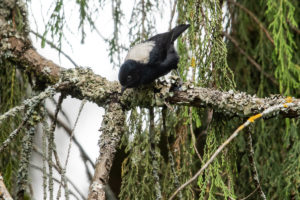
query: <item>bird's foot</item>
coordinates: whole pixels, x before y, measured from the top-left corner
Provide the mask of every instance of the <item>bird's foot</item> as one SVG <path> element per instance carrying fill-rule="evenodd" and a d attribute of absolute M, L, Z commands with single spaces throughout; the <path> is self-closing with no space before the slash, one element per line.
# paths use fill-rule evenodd
<path fill-rule="evenodd" d="M 183 84 L 183 82 L 180 76 L 171 76 L 171 85 L 172 83 L 170 90 L 171 91 L 182 91 L 181 87 Z"/>

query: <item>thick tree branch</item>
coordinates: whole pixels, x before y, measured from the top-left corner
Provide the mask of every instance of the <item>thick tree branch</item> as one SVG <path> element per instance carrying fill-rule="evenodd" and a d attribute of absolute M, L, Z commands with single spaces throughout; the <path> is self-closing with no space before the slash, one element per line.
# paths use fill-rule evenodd
<path fill-rule="evenodd" d="M 100 154 L 97 160 L 93 180 L 90 186 L 89 191 L 88 200 L 106 200 L 106 192 L 108 185 L 109 177 L 109 173 L 112 166 L 114 157 L 122 134 L 124 130 L 125 115 L 123 110 L 119 103 L 110 102 L 106 109 L 105 115 L 103 116 L 102 125 L 100 129 L 102 133 L 99 140 Z"/>
<path fill-rule="evenodd" d="M 19 66 L 24 66 L 28 73 L 33 73 L 38 81 L 43 83 L 52 84 L 56 83 L 58 81 L 60 73 L 63 68 L 57 65 L 51 61 L 46 59 L 37 52 L 32 45 L 31 40 L 21 35 L 8 25 L 0 22 L 0 39 L 2 46 L 0 46 L 0 58 L 6 57 L 12 61 L 17 62 Z"/>
<path fill-rule="evenodd" d="M 13 200 L 4 183 L 3 177 L 0 172 L 0 199 L 9 200 Z"/>
<path fill-rule="evenodd" d="M 192 83 L 186 83 L 182 86 L 181 91 L 171 91 L 172 85 L 164 82 L 137 89 L 129 89 L 121 97 L 120 92 L 121 88 L 118 82 L 115 81 L 111 82 L 87 69 L 79 68 L 67 70 L 42 57 L 32 48 L 30 44 L 26 45 L 27 44 L 22 37 L 13 36 L 9 36 L 0 48 L 0 56 L 7 56 L 16 61 L 18 60 L 25 65 L 25 70 L 32 72 L 45 83 L 51 84 L 56 83 L 59 79 L 70 83 L 62 87 L 58 87 L 56 91 L 63 91 L 72 96 L 79 99 L 87 98 L 87 100 L 94 102 L 103 108 L 112 98 L 120 102 L 123 108 L 128 110 L 137 106 L 143 107 L 156 106 L 163 106 L 166 104 L 187 105 L 201 107 L 211 106 L 217 112 L 232 116 L 248 117 L 253 114 L 261 112 L 271 106 L 284 102 L 284 97 L 278 95 L 265 98 L 259 98 L 255 96 L 248 95 L 242 92 L 235 92 L 231 91 L 225 92 L 206 88 L 194 87 Z M 296 117 L 300 115 L 300 99 L 294 99 L 294 106 L 287 108 L 279 112 L 285 117 Z M 154 87 L 156 92 L 149 92 L 149 90 L 153 91 Z M 3 36 L 0 30 L 0 37 L 4 37 Z"/>

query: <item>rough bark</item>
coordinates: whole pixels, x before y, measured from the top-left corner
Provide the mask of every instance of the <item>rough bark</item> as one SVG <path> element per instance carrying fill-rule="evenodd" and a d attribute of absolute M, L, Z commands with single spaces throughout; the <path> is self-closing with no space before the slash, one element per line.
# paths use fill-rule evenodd
<path fill-rule="evenodd" d="M 79 68 L 67 70 L 57 65 L 38 54 L 32 46 L 29 39 L 20 36 L 10 28 L 5 29 L 0 29 L 0 37 L 2 45 L 0 48 L 0 57 L 5 57 L 19 63 L 19 66 L 28 72 L 35 74 L 35 78 L 39 81 L 40 85 L 44 86 L 56 83 L 60 80 L 69 82 L 69 84 L 58 88 L 57 91 L 63 90 L 73 97 L 80 99 L 86 98 L 91 101 L 96 103 L 103 108 L 111 99 L 117 99 L 121 103 L 123 108 L 128 110 L 137 106 L 145 107 L 154 106 L 163 106 L 166 104 L 187 105 L 199 107 L 204 107 L 209 106 L 215 109 L 215 111 L 227 115 L 234 116 L 247 117 L 253 114 L 258 113 L 275 104 L 280 104 L 285 102 L 285 98 L 279 95 L 275 95 L 267 98 L 260 98 L 249 95 L 243 92 L 236 92 L 232 91 L 224 92 L 217 90 L 206 88 L 194 87 L 192 83 L 188 82 L 181 87 L 181 91 L 172 91 L 175 83 L 172 84 L 164 82 L 160 82 L 154 85 L 147 86 L 137 89 L 128 89 L 122 97 L 120 94 L 121 88 L 118 82 L 114 81 L 111 82 L 87 69 Z M 286 109 L 280 113 L 286 117 L 296 117 L 300 115 L 300 99 L 294 99 L 295 106 Z"/>
<path fill-rule="evenodd" d="M 0 172 L 0 199 L 9 200 L 13 200 L 4 183 L 4 182 L 3 178 Z"/>
<path fill-rule="evenodd" d="M 99 156 L 96 163 L 95 171 L 92 183 L 90 186 L 88 200 L 102 200 L 106 199 L 108 186 L 109 177 L 109 173 L 112 166 L 114 157 L 122 134 L 124 130 L 125 115 L 123 110 L 119 103 L 115 102 L 112 102 L 108 104 L 103 117 L 102 124 L 100 130 L 102 133 L 99 140 L 100 152 Z"/>
<path fill-rule="evenodd" d="M 285 98 L 279 95 L 275 95 L 267 98 L 260 98 L 249 95 L 243 92 L 236 92 L 232 91 L 224 92 L 217 90 L 206 88 L 194 87 L 192 83 L 187 82 L 181 87 L 181 91 L 172 91 L 174 85 L 166 82 L 161 82 L 151 86 L 147 86 L 137 89 L 128 89 L 122 97 L 120 94 L 121 88 L 118 82 L 114 81 L 111 82 L 101 76 L 94 74 L 91 70 L 80 68 L 66 70 L 41 56 L 35 50 L 28 39 L 19 36 L 12 31 L 8 35 L 7 30 L 0 32 L 0 37 L 2 45 L 0 48 L 0 57 L 4 56 L 24 65 L 18 65 L 25 70 L 34 74 L 38 81 L 47 84 L 52 84 L 56 83 L 60 80 L 69 82 L 68 86 L 61 87 L 56 90 L 63 90 L 73 97 L 80 99 L 86 98 L 91 101 L 96 103 L 103 108 L 111 99 L 117 98 L 124 109 L 130 109 L 137 106 L 145 107 L 154 106 L 162 106 L 166 104 L 187 105 L 202 107 L 210 106 L 217 112 L 232 116 L 248 117 L 253 114 L 258 113 L 275 104 L 280 104 L 285 102 Z M 300 99 L 294 99 L 295 106 L 286 109 L 280 113 L 286 117 L 296 117 L 300 115 Z M 4 38 L 4 34 L 9 37 Z"/>

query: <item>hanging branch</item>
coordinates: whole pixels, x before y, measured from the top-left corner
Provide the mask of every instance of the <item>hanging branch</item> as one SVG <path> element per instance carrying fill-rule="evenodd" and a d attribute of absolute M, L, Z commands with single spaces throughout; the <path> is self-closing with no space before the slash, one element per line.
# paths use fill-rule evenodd
<path fill-rule="evenodd" d="M 43 177 L 42 175 L 43 181 L 43 200 L 47 200 L 47 180 L 49 176 L 47 176 L 47 156 L 47 144 L 48 128 L 49 126 L 47 120 L 44 120 L 42 123 L 43 128 L 42 133 L 42 153 L 40 154 L 42 157 L 42 169 Z M 46 116 L 45 109 L 45 103 L 44 106 L 44 111 L 43 115 L 44 117 Z M 33 145 L 33 150 L 35 150 L 35 145 Z"/>
<path fill-rule="evenodd" d="M 33 146 L 33 142 L 35 131 L 36 131 L 34 125 L 30 125 L 32 126 L 27 130 L 27 134 L 24 138 L 23 136 L 22 147 L 22 149 L 20 161 L 20 165 L 18 170 L 17 181 L 18 189 L 17 194 L 17 198 L 21 200 L 24 199 L 26 189 L 28 185 L 28 180 L 29 166 L 32 150 Z"/>
<path fill-rule="evenodd" d="M 152 171 L 155 183 L 154 187 L 156 196 L 156 200 L 162 199 L 161 189 L 159 175 L 158 170 L 160 169 L 159 167 L 159 163 L 157 153 L 155 147 L 156 146 L 155 135 L 154 112 L 154 108 L 150 106 L 149 111 L 150 120 L 149 133 L 150 152 L 152 159 L 152 164 L 153 168 Z"/>
<path fill-rule="evenodd" d="M 18 134 L 20 131 L 24 126 L 29 118 L 29 117 L 26 116 L 23 120 L 21 124 L 19 125 L 17 129 L 14 130 L 14 131 L 9 134 L 8 138 L 4 141 L 0 147 L 0 153 L 7 147 Z"/>
<path fill-rule="evenodd" d="M 53 48 L 66 57 L 74 66 L 75 67 L 79 66 L 72 58 L 58 47 L 55 44 L 48 40 L 43 37 L 43 36 L 36 32 L 32 30 L 30 30 L 30 32 L 42 40 L 43 40 L 49 45 L 50 45 L 51 48 Z"/>
<path fill-rule="evenodd" d="M 287 18 L 287 21 L 290 27 L 293 31 L 299 35 L 300 35 L 300 29 L 299 29 L 293 25 L 292 24 Z"/>
<path fill-rule="evenodd" d="M 255 15 L 254 13 L 253 13 L 248 9 L 239 3 L 233 0 L 227 0 L 228 3 L 232 3 L 234 5 L 238 7 L 247 13 L 259 26 L 263 31 L 270 42 L 274 45 L 274 41 L 270 35 L 270 33 L 268 31 L 259 20 Z"/>
<path fill-rule="evenodd" d="M 178 192 L 179 192 L 183 189 L 188 185 L 198 178 L 198 177 L 214 160 L 230 142 L 237 136 L 238 136 L 239 132 L 252 123 L 257 119 L 268 116 L 269 115 L 273 113 L 277 112 L 282 108 L 286 108 L 293 105 L 294 104 L 292 98 L 287 98 L 285 103 L 284 103 L 270 107 L 261 113 L 260 113 L 249 118 L 245 123 L 238 127 L 230 137 L 221 145 L 218 148 L 208 160 L 195 175 L 186 182 L 183 184 L 178 188 L 176 190 L 171 196 L 169 199 L 170 200 L 174 199 Z"/>
<path fill-rule="evenodd" d="M 193 124 L 192 121 L 193 123 L 192 119 L 193 121 L 192 112 L 192 108 L 189 108 L 189 125 L 190 131 L 192 138 L 193 147 L 195 151 L 196 154 L 201 162 L 202 163 L 203 161 L 201 156 L 197 148 L 196 139 L 193 128 Z"/>
<path fill-rule="evenodd" d="M 48 138 L 48 156 L 49 174 L 49 183 L 48 183 L 50 195 L 50 199 L 52 200 L 53 198 L 53 177 L 52 158 L 52 154 L 54 151 L 55 146 L 54 143 L 54 133 L 56 126 L 56 124 L 58 113 L 60 109 L 62 103 L 65 96 L 66 95 L 61 94 L 59 98 L 57 106 L 55 110 L 54 119 L 50 127 Z M 59 162 L 55 163 L 58 164 L 58 163 Z M 61 167 L 60 168 L 61 170 Z"/>
<path fill-rule="evenodd" d="M 18 113 L 28 108 L 28 110 L 27 110 L 24 118 L 20 125 L 13 132 L 9 134 L 8 138 L 4 141 L 0 147 L 0 153 L 6 148 L 19 133 L 20 131 L 25 125 L 31 116 L 33 112 L 37 105 L 45 99 L 50 96 L 53 96 L 55 93 L 55 87 L 49 87 L 43 92 L 42 92 L 38 95 L 28 100 L 23 101 L 22 105 L 14 107 L 2 115 L 0 117 L 0 124 L 1 126 L 1 122 L 5 120 L 7 117 L 14 116 Z"/>
<path fill-rule="evenodd" d="M 255 190 L 250 193 L 250 194 L 245 197 L 239 200 L 246 200 L 256 193 L 256 192 L 258 189 L 257 187 Z"/>
<path fill-rule="evenodd" d="M 84 149 L 75 136 L 73 136 L 72 139 L 74 143 L 78 148 L 78 150 L 79 150 L 86 169 L 87 175 L 90 181 L 92 180 L 92 175 L 89 170 L 88 166 L 88 162 L 94 169 L 95 167 L 95 165 L 92 160 Z M 62 127 L 69 136 L 71 136 L 72 131 L 70 127 L 64 122 L 59 118 L 57 120 L 57 125 Z M 47 111 L 51 120 L 54 120 L 54 114 L 52 112 L 48 111 Z"/>
<path fill-rule="evenodd" d="M 162 118 L 163 122 L 162 124 L 163 128 L 163 132 L 161 134 L 165 136 L 166 137 L 167 149 L 168 154 L 168 158 L 170 165 L 171 170 L 174 177 L 174 183 L 175 187 L 179 187 L 180 185 L 177 169 L 176 171 L 176 165 L 174 159 L 174 158 L 171 147 L 170 146 L 167 133 L 166 120 L 167 108 L 165 105 L 162 110 Z M 182 199 L 182 192 L 180 192 L 179 195 L 179 199 Z"/>
<path fill-rule="evenodd" d="M 100 135 L 99 142 L 100 152 L 96 164 L 93 180 L 90 186 L 89 191 L 88 200 L 102 200 L 106 199 L 107 192 L 106 192 L 108 184 L 109 177 L 109 173 L 112 166 L 114 157 L 119 144 L 120 138 L 123 133 L 124 129 L 125 114 L 121 107 L 119 103 L 114 102 L 110 102 L 106 108 L 105 113 L 103 117 L 102 124 L 100 130 L 103 133 Z"/>
<path fill-rule="evenodd" d="M 266 197 L 264 193 L 260 184 L 259 178 L 255 163 L 254 156 L 254 150 L 252 144 L 252 139 L 250 127 L 248 127 L 245 132 L 246 133 L 245 137 L 247 146 L 247 152 L 250 165 L 251 174 L 252 174 L 254 182 L 255 185 L 258 190 L 261 199 L 266 200 Z"/>
<path fill-rule="evenodd" d="M 261 73 L 263 73 L 264 76 L 270 80 L 273 84 L 277 86 L 279 85 L 277 80 L 271 75 L 262 70 L 262 67 L 253 59 L 255 58 L 253 58 L 246 53 L 245 50 L 242 49 L 237 41 L 231 36 L 228 33 L 224 32 L 223 31 L 223 35 L 231 41 L 240 52 L 241 54 L 245 56 L 250 63 Z"/>
<path fill-rule="evenodd" d="M 86 199 L 85 195 L 83 194 L 72 180 L 66 176 L 67 181 L 68 181 L 75 190 L 81 197 L 82 199 Z M 43 154 L 37 147 L 33 145 L 33 150 L 36 154 L 40 156 L 44 159 L 48 159 L 46 158 L 45 158 Z M 54 162 L 50 163 L 52 167 L 56 170 L 57 173 L 61 175 L 61 171 L 58 166 L 54 163 L 52 163 Z M 30 166 L 37 169 L 37 168 L 43 172 L 44 174 L 44 170 L 41 168 L 33 164 L 29 164 L 32 165 Z M 49 174 L 45 173 L 46 176 L 49 177 Z M 54 177 L 53 178 L 54 180 Z"/>
<path fill-rule="evenodd" d="M 74 131 L 76 127 L 81 113 L 84 106 L 86 102 L 85 98 L 81 103 L 76 119 L 73 127 L 71 131 L 70 137 L 69 144 L 67 152 L 67 156 L 66 159 L 65 164 L 62 170 L 62 174 L 59 187 L 58 191 L 60 191 L 61 190 L 62 182 L 67 183 L 66 178 L 66 170 L 69 159 L 72 143 L 74 132 Z M 67 184 L 64 185 L 66 195 L 65 195 L 67 200 L 68 194 L 67 195 L 68 190 L 67 188 Z M 58 195 L 57 198 L 58 200 L 60 197 L 60 195 Z M 60 192 L 57 193 L 60 194 Z M 64 179 L 66 180 L 63 180 Z"/>
<path fill-rule="evenodd" d="M 66 122 L 70 124 L 70 120 L 69 117 L 63 108 L 60 110 L 60 114 L 65 118 Z M 57 102 L 54 97 L 52 97 L 48 99 L 52 102 L 52 103 L 54 106 L 55 107 L 57 106 Z M 53 116 L 54 116 L 53 112 L 49 109 L 51 108 L 46 107 L 45 109 L 49 115 L 50 112 Z"/>
<path fill-rule="evenodd" d="M 36 165 L 32 164 L 30 164 L 30 168 L 31 166 L 32 168 L 37 170 L 41 172 L 42 173 L 44 173 L 42 168 Z M 77 200 L 79 200 L 80 198 L 71 190 L 69 190 L 69 193 L 74 196 Z M 85 199 L 84 195 L 78 190 L 75 188 L 74 188 L 76 191 L 81 197 L 82 200 L 83 199 Z M 64 183 L 63 183 L 59 180 L 54 177 L 53 178 L 53 179 L 56 183 L 61 184 L 64 186 Z M 50 177 L 50 175 L 48 174 L 45 175 L 48 177 Z"/>
<path fill-rule="evenodd" d="M 35 96 L 30 99 L 24 100 L 20 106 L 15 106 L 17 107 L 12 108 L 3 114 L 0 115 L 0 125 L 6 118 L 15 116 L 17 114 L 25 110 L 25 108 L 30 108 L 30 109 L 36 105 L 37 105 L 42 101 L 47 98 L 54 95 L 56 90 L 58 86 L 59 88 L 60 83 L 58 83 L 53 86 L 54 87 L 49 87 L 44 91 L 40 93 L 38 94 L 40 95 Z"/>
<path fill-rule="evenodd" d="M 175 14 L 177 2 L 177 0 L 174 1 L 173 6 L 171 6 L 172 1 L 170 0 L 171 12 L 170 17 L 169 26 L 168 30 L 170 31 L 172 26 L 173 19 Z"/>

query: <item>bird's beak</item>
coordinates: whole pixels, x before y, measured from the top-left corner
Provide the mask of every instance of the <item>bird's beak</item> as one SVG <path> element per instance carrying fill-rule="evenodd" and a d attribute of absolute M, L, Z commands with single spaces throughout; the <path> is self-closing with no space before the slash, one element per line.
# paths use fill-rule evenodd
<path fill-rule="evenodd" d="M 124 91 L 125 91 L 127 87 L 126 86 L 122 86 L 121 92 L 121 96 L 122 95 Z"/>

